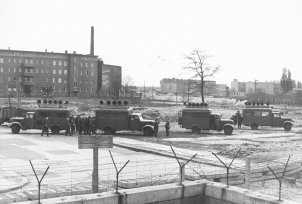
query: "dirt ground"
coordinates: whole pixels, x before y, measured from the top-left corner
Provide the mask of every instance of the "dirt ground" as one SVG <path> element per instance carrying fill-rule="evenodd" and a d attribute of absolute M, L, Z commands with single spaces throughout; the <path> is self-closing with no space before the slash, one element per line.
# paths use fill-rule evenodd
<path fill-rule="evenodd" d="M 295 121 L 294 126 L 291 131 L 285 132 L 283 128 L 261 127 L 257 130 L 251 130 L 250 127 L 244 127 L 240 129 L 235 128 L 233 134 L 228 136 L 224 135 L 223 132 L 209 131 L 204 131 L 199 134 L 192 134 L 190 130 L 183 129 L 177 124 L 178 116 L 178 112 L 184 107 L 180 104 L 176 104 L 173 102 L 157 103 L 159 102 L 149 103 L 139 104 L 132 106 L 136 112 L 142 113 L 143 117 L 147 119 L 151 119 L 160 118 L 160 122 L 158 138 L 156 141 L 151 137 L 143 137 L 140 132 L 116 132 L 117 135 L 143 141 L 168 145 L 193 150 L 211 151 L 232 159 L 239 149 L 241 149 L 237 158 L 243 160 L 247 156 L 252 157 L 252 162 L 257 163 L 268 162 L 280 158 L 288 157 L 290 155 L 298 155 L 302 153 L 302 108 L 298 107 L 282 105 L 276 105 L 275 107 L 284 113 L 283 117 L 290 117 Z M 237 103 L 233 100 L 228 100 L 222 99 L 221 101 L 210 103 L 209 106 L 213 112 L 222 114 L 222 118 L 228 119 L 239 110 L 245 107 L 243 103 Z M 88 115 L 94 115 L 94 109 L 98 107 L 98 100 L 94 99 L 85 100 L 77 99 L 70 100 L 68 107 L 73 115 L 79 114 L 83 116 Z M 283 198 L 290 199 L 297 201 L 302 202 L 302 187 L 290 184 L 285 182 L 283 186 Z M 257 183 L 252 184 L 251 189 L 271 195 L 278 196 L 278 184 L 274 181 L 267 181 L 265 185 Z M 171 122 L 170 136 L 166 138 L 164 125 L 167 117 L 169 117 Z M 35 104 L 35 99 L 23 101 L 23 107 L 31 108 L 38 108 Z"/>
<path fill-rule="evenodd" d="M 302 136 L 302 108 L 298 107 L 283 105 L 277 105 L 273 107 L 278 109 L 284 113 L 283 117 L 291 117 L 295 122 L 293 129 L 289 132 L 284 132 L 282 128 L 260 127 L 257 131 L 251 130 L 248 126 L 241 129 L 235 129 L 232 136 L 225 136 L 223 132 L 209 131 L 205 131 L 198 134 L 193 134 L 188 130 L 181 128 L 177 123 L 178 117 L 178 113 L 184 106 L 181 104 L 175 104 L 175 102 L 146 102 L 144 103 L 131 105 L 134 109 L 134 111 L 142 114 L 144 118 L 149 119 L 159 118 L 161 122 L 159 129 L 159 137 L 164 138 L 156 142 L 168 145 L 195 150 L 207 150 L 216 152 L 227 157 L 232 157 L 235 150 L 241 148 L 239 156 L 241 158 L 251 155 L 255 155 L 261 161 L 264 159 L 270 159 L 285 155 L 298 153 L 302 149 L 299 143 Z M 207 102 L 214 113 L 222 114 L 222 118 L 229 119 L 237 110 L 241 110 L 244 106 L 244 102 L 236 102 L 235 100 L 219 99 L 213 99 L 209 98 Z M 61 99 L 70 101 L 68 107 L 73 115 L 80 115 L 85 116 L 90 115 L 94 116 L 94 111 L 99 105 L 99 99 L 75 99 L 65 98 Z M 140 133 L 126 132 L 117 132 L 117 134 L 149 142 L 155 142 L 151 137 L 142 137 Z M 22 108 L 33 109 L 37 108 L 36 99 L 22 99 Z M 171 122 L 170 137 L 165 139 L 165 131 L 164 124 L 168 116 Z M 201 143 L 216 136 L 221 142 L 208 141 L 206 145 Z M 287 134 L 291 133 L 300 134 L 301 138 L 289 138 Z M 262 141 L 260 134 L 264 136 L 268 134 L 274 134 Z M 12 99 L 13 104 L 17 102 Z"/>

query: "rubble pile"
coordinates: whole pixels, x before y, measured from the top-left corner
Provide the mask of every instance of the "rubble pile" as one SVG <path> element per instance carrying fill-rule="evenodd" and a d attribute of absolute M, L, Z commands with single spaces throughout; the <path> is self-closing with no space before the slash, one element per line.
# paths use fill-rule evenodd
<path fill-rule="evenodd" d="M 177 122 L 178 120 L 178 113 L 181 108 L 182 107 L 176 106 L 171 106 L 173 107 L 157 108 L 148 108 L 141 110 L 142 116 L 147 119 L 152 119 L 159 118 L 159 120 L 165 120 L 168 116 L 170 120 L 172 122 Z"/>
<path fill-rule="evenodd" d="M 242 143 L 244 144 L 236 145 L 232 145 L 228 146 L 219 152 L 217 153 L 220 155 L 230 158 L 234 158 L 234 157 L 239 150 L 240 148 L 240 151 L 237 156 L 237 158 L 244 158 L 248 156 L 252 155 L 256 153 L 263 153 L 267 151 L 267 150 L 261 147 L 260 146 L 260 145 L 251 144 L 247 143 Z"/>

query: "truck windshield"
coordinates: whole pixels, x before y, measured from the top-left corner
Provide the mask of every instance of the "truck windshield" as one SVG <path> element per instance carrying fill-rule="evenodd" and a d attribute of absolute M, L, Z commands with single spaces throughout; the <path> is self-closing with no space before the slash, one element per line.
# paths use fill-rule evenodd
<path fill-rule="evenodd" d="M 25 118 L 33 118 L 33 114 L 28 114 L 30 113 L 26 114 Z"/>
<path fill-rule="evenodd" d="M 219 115 L 214 115 L 215 120 L 216 119 L 220 119 L 222 117 Z"/>

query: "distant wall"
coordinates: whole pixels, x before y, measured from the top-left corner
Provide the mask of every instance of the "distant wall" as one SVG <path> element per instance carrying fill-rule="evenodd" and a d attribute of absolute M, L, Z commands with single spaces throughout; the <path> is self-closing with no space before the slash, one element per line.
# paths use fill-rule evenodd
<path fill-rule="evenodd" d="M 231 186 L 227 188 L 226 185 L 218 183 L 210 182 L 204 180 L 200 181 L 184 182 L 182 186 L 175 184 L 170 184 L 138 188 L 125 190 L 121 190 L 119 194 L 113 192 L 109 193 L 91 194 L 70 196 L 43 200 L 42 203 L 47 204 L 59 203 L 64 204 L 97 204 L 101 203 L 108 204 L 140 204 L 144 203 L 161 204 L 235 204 L 251 204 L 249 203 L 258 204 L 293 204 L 296 202 L 286 201 L 278 201 L 278 198 L 265 195 L 237 187 Z M 37 201 L 20 202 L 19 204 L 32 204 L 37 203 Z"/>

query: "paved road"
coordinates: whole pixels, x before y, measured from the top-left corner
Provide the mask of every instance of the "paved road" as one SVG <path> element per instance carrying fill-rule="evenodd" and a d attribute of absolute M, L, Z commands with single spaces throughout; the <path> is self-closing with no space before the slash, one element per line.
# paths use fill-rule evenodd
<path fill-rule="evenodd" d="M 51 166 L 42 183 L 45 188 L 57 190 L 59 188 L 74 188 L 85 189 L 89 189 L 91 184 L 92 164 L 92 150 L 88 149 L 78 149 L 77 137 L 60 135 L 45 137 L 40 137 L 40 131 L 35 130 L 23 131 L 19 134 L 12 134 L 9 128 L 4 127 L 0 127 L 0 193 L 9 192 L 10 190 L 14 192 L 20 192 L 36 190 L 36 181 L 28 160 L 31 160 L 37 170 L 38 176 L 40 179 L 47 166 Z M 122 167 L 124 163 L 130 160 L 130 162 L 123 170 L 119 178 L 125 182 L 132 183 L 139 180 L 153 180 L 153 184 L 157 180 L 169 180 L 178 175 L 178 163 L 172 158 L 140 152 L 133 151 L 122 148 L 115 147 L 110 149 L 116 162 L 118 168 Z M 99 152 L 99 165 L 100 185 L 106 188 L 113 189 L 115 178 L 115 169 L 110 156 L 108 149 L 101 149 Z M 0 204 L 1 202 L 1 194 L 0 196 Z M 16 188 L 21 188 L 16 191 Z"/>
<path fill-rule="evenodd" d="M 12 134 L 9 128 L 4 127 L 0 127 L 0 202 L 11 197 L 20 197 L 26 199 L 30 195 L 36 194 L 37 187 L 35 178 L 28 160 L 32 160 L 40 179 L 47 166 L 51 166 L 42 183 L 43 185 L 42 190 L 48 192 L 61 192 L 91 190 L 92 158 L 92 150 L 86 150 L 78 149 L 77 136 L 71 136 L 58 135 L 47 137 L 40 137 L 40 131 L 35 130 L 23 131 L 18 134 Z M 130 159 L 130 163 L 123 170 L 120 176 L 124 187 L 132 187 L 138 184 L 152 185 L 176 181 L 179 170 L 178 164 L 174 158 L 163 156 L 171 153 L 170 147 L 153 143 L 147 143 L 122 137 L 114 137 L 114 143 L 119 144 L 120 147 L 115 146 L 111 151 L 119 169 Z M 163 140 L 178 142 L 188 142 L 207 146 L 213 144 L 225 145 L 230 144 L 239 144 L 243 142 L 254 143 L 258 143 L 277 141 L 287 141 L 292 140 L 299 146 L 301 139 L 300 135 L 295 131 L 289 133 L 279 130 L 263 132 L 259 134 L 250 131 L 240 130 L 240 134 L 235 134 L 232 136 L 224 136 L 210 135 L 206 137 L 194 138 L 166 138 Z M 100 186 L 104 191 L 113 190 L 115 178 L 115 169 L 109 154 L 108 149 L 103 149 L 99 151 L 99 164 Z M 186 174 L 190 171 L 194 173 L 220 173 L 225 172 L 223 168 L 215 166 L 202 164 L 191 164 L 186 170 Z M 197 152 L 178 148 L 174 148 L 178 154 L 187 158 L 196 153 L 204 160 L 210 160 L 213 156 L 210 151 Z M 121 146 L 136 147 L 147 151 L 135 151 L 128 148 L 120 148 Z M 233 165 L 243 166 L 243 162 L 236 160 Z M 148 154 L 153 151 L 160 154 Z M 3 194 L 10 191 L 9 194 Z M 227 161 L 225 157 L 223 161 Z"/>

